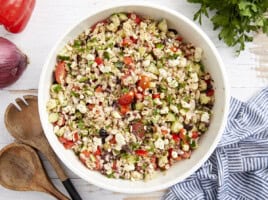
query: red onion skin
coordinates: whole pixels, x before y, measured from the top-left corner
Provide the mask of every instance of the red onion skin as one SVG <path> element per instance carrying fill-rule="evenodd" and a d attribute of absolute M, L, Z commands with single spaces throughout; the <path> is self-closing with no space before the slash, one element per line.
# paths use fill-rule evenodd
<path fill-rule="evenodd" d="M 28 61 L 27 56 L 20 51 L 13 43 L 6 39 L 2 37 L 0 37 L 0 88 L 3 88 L 10 85 L 16 81 L 21 75 L 26 68 L 28 63 Z"/>

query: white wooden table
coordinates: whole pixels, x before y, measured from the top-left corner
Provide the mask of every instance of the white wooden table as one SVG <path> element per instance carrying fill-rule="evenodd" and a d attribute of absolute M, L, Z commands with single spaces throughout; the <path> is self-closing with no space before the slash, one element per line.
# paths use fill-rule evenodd
<path fill-rule="evenodd" d="M 34 13 L 25 31 L 16 35 L 10 34 L 0 27 L 0 35 L 11 40 L 19 46 L 21 50 L 27 54 L 30 59 L 30 63 L 27 69 L 23 75 L 15 84 L 0 91 L 0 148 L 14 141 L 7 131 L 4 124 L 4 112 L 7 106 L 10 102 L 14 102 L 15 98 L 28 94 L 37 94 L 37 89 L 41 70 L 43 65 L 50 50 L 58 39 L 70 26 L 79 21 L 80 18 L 98 9 L 121 2 L 121 0 L 52 0 L 37 0 L 37 4 L 35 8 Z M 266 55 L 268 52 L 268 37 L 262 34 L 255 35 L 253 43 L 248 45 L 246 50 L 241 53 L 239 57 L 235 57 L 234 49 L 226 47 L 225 44 L 217 39 L 217 32 L 212 31 L 212 26 L 208 20 L 205 20 L 201 28 L 207 33 L 214 43 L 222 56 L 224 63 L 226 67 L 231 88 L 231 93 L 233 96 L 243 100 L 247 99 L 256 92 L 267 85 L 268 81 L 268 59 Z M 160 191 L 142 195 L 130 195 L 110 192 L 89 184 L 75 175 L 70 171 L 66 169 L 75 186 L 84 200 L 153 200 L 161 198 L 165 191 Z M 0 200 L 12 199 L 17 200 L 47 200 L 54 198 L 43 193 L 33 192 L 19 192 L 8 190 L 0 186 Z M 154 4 L 158 4 L 169 7 L 179 12 L 192 19 L 193 14 L 199 6 L 187 3 L 186 0 L 146 0 Z M 66 192 L 47 160 L 42 157 L 43 162 L 52 181 L 62 192 L 66 194 Z"/>

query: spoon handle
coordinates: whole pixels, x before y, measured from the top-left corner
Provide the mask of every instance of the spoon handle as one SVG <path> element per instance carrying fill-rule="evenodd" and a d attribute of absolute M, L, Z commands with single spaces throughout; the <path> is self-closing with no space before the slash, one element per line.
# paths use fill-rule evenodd
<path fill-rule="evenodd" d="M 82 200 L 82 199 L 78 193 L 70 180 L 66 174 L 61 166 L 59 161 L 56 155 L 52 149 L 49 144 L 48 144 L 44 146 L 46 146 L 46 148 L 44 154 L 45 154 L 56 172 L 59 178 L 62 182 L 65 188 L 69 194 L 71 196 L 72 200 Z"/>
<path fill-rule="evenodd" d="M 62 181 L 63 184 L 66 189 L 70 195 L 73 200 L 82 200 L 82 199 L 74 187 L 72 183 L 69 178 L 64 181 Z"/>

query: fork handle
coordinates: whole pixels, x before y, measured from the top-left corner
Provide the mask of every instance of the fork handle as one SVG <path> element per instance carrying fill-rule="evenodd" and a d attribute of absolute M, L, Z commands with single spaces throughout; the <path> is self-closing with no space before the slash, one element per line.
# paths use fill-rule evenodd
<path fill-rule="evenodd" d="M 82 200 L 82 199 L 74 187 L 72 183 L 68 177 L 65 181 L 62 181 L 62 182 L 64 186 L 68 192 L 72 199 L 73 200 Z"/>

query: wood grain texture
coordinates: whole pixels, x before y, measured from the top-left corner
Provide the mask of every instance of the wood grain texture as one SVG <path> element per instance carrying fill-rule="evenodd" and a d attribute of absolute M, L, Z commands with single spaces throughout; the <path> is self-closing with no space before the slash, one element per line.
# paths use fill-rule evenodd
<path fill-rule="evenodd" d="M 153 4 L 159 4 L 175 10 L 192 19 L 194 12 L 198 9 L 198 5 L 188 3 L 184 0 L 116 0 L 112 1 L 108 0 L 38 0 L 32 17 L 25 31 L 20 34 L 16 35 L 7 32 L 0 26 L 0 36 L 7 38 L 17 44 L 20 49 L 28 55 L 30 59 L 30 63 L 22 77 L 13 85 L 0 91 L 0 149 L 14 140 L 7 131 L 4 125 L 3 114 L 8 104 L 13 101 L 18 97 L 29 94 L 37 95 L 38 82 L 42 67 L 50 50 L 58 39 L 68 28 L 76 23 L 83 17 L 102 8 L 117 4 L 121 2 L 149 2 Z M 241 53 L 239 57 L 235 57 L 235 50 L 227 47 L 223 42 L 218 40 L 217 32 L 213 31 L 212 26 L 209 20 L 204 19 L 202 28 L 211 39 L 213 41 L 222 57 L 226 68 L 231 89 L 231 95 L 242 100 L 246 100 L 255 93 L 268 84 L 268 75 L 267 71 L 268 65 L 267 51 L 268 47 L 268 40 L 267 36 L 260 33 L 256 35 L 252 44 L 248 44 L 246 50 Z M 69 170 L 65 168 L 67 173 L 84 200 L 155 200 L 161 198 L 165 191 L 158 191 L 153 193 L 138 195 L 130 195 L 110 192 L 89 184 L 75 175 Z M 0 186 L 0 200 L 12 199 L 17 200 L 51 200 L 54 198 L 42 193 L 32 192 L 19 192 L 8 190 Z M 67 194 L 59 179 L 47 160 L 41 155 L 44 165 L 48 172 L 49 176 L 60 191 Z"/>

